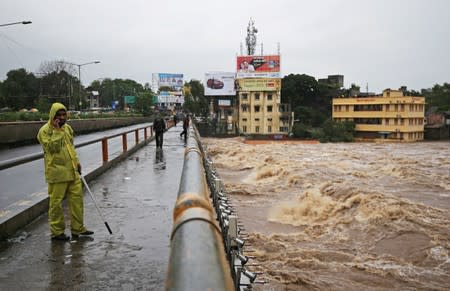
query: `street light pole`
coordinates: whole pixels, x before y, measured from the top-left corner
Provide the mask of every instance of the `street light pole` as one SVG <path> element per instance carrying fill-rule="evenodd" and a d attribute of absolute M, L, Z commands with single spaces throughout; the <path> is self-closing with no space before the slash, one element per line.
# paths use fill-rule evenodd
<path fill-rule="evenodd" d="M 66 63 L 74 66 L 78 66 L 79 82 L 79 95 L 80 101 L 79 99 L 80 112 L 81 110 L 81 75 L 81 67 L 86 65 L 93 64 L 97 64 L 101 62 L 99 61 L 91 61 L 93 62 L 89 62 L 81 64 L 77 64 L 69 62 L 64 62 Z M 70 95 L 69 98 L 69 109 L 70 111 L 71 104 Z"/>
<path fill-rule="evenodd" d="M 27 25 L 25 24 L 30 24 L 33 22 L 29 21 L 20 21 L 22 22 L 17 22 L 2 24 L 0 24 L 0 27 L 13 25 L 22 24 Z"/>

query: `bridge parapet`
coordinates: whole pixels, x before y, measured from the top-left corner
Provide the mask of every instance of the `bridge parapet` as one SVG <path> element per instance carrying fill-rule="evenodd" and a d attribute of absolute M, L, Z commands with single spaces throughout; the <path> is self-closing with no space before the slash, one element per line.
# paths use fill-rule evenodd
<path fill-rule="evenodd" d="M 168 274 L 166 282 L 166 290 L 251 290 L 257 274 L 248 270 L 245 266 L 250 258 L 242 253 L 245 242 L 242 232 L 244 227 L 239 226 L 236 212 L 225 192 L 220 179 L 200 140 L 200 135 L 195 127 L 190 127 L 189 134 L 186 144 L 185 157 L 177 202 L 174 209 L 174 224 L 171 237 L 171 250 Z"/>

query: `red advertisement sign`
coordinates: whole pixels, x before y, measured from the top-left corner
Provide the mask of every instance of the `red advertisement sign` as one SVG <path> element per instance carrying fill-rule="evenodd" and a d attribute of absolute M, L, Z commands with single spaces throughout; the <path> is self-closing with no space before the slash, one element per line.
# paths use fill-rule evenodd
<path fill-rule="evenodd" d="M 237 67 L 236 69 L 238 73 L 242 73 L 265 72 L 280 72 L 280 55 L 269 55 L 267 56 L 237 56 Z"/>

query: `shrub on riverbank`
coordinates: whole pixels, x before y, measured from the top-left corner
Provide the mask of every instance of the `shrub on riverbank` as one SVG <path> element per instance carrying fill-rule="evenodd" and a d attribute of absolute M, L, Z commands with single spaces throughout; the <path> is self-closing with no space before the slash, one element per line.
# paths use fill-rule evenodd
<path fill-rule="evenodd" d="M 48 113 L 36 112 L 5 112 L 0 114 L 0 122 L 5 122 L 26 121 L 43 121 L 48 120 Z M 142 114 L 134 113 L 115 112 L 101 113 L 87 113 L 83 112 L 81 113 L 69 113 L 69 119 L 82 119 L 105 118 L 130 117 L 142 117 Z"/>

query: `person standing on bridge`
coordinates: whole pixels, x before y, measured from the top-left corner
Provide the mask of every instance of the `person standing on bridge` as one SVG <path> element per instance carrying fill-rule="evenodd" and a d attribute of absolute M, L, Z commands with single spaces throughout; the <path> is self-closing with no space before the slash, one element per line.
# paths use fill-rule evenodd
<path fill-rule="evenodd" d="M 189 114 L 186 114 L 183 121 L 183 130 L 180 134 L 180 139 L 184 134 L 184 138 L 186 142 L 187 137 L 187 133 L 189 126 L 190 119 L 189 118 Z"/>
<path fill-rule="evenodd" d="M 162 148 L 163 142 L 163 134 L 166 128 L 166 125 L 164 120 L 159 113 L 156 118 L 153 122 L 153 129 L 155 132 L 156 148 Z"/>
<path fill-rule="evenodd" d="M 175 125 L 175 128 L 178 121 L 178 118 L 176 112 L 173 116 L 174 127 Z"/>
<path fill-rule="evenodd" d="M 80 178 L 81 172 L 81 167 L 73 142 L 73 130 L 70 125 L 66 124 L 67 112 L 66 107 L 60 103 L 53 103 L 50 110 L 48 122 L 40 128 L 37 138 L 44 150 L 45 177 L 48 184 L 49 203 L 48 216 L 51 234 L 51 238 L 55 240 L 63 240 L 67 241 L 71 238 L 65 234 L 65 221 L 62 203 L 67 196 L 70 215 L 70 225 L 72 237 L 77 237 L 80 235 L 91 235 L 95 232 L 87 230 L 84 224 L 84 209 L 82 185 Z"/>

